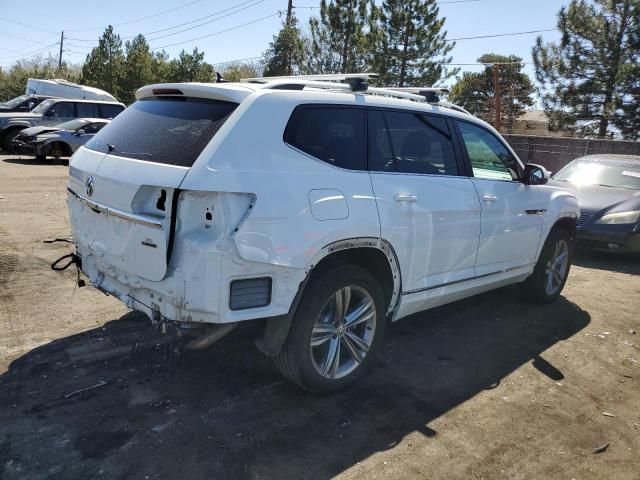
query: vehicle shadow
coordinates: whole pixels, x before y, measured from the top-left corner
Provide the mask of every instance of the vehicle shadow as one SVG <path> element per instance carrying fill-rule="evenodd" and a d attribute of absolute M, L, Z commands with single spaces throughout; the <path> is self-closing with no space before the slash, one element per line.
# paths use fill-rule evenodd
<path fill-rule="evenodd" d="M 579 266 L 592 269 L 604 270 L 636 275 L 640 275 L 640 254 L 618 254 L 577 248 L 572 263 Z"/>
<path fill-rule="evenodd" d="M 590 315 L 562 297 L 554 305 L 532 307 L 514 298 L 512 289 L 503 289 L 416 315 L 391 326 L 373 370 L 347 390 L 327 397 L 308 394 L 282 379 L 270 361 L 252 346 L 252 328 L 239 329 L 207 350 L 171 355 L 169 347 L 147 348 L 106 360 L 99 352 L 131 344 L 141 335 L 152 335 L 150 326 L 135 315 L 127 315 L 96 329 L 57 340 L 33 350 L 13 362 L 0 380 L 0 419 L 5 436 L 0 441 L 0 478 L 88 478 L 101 474 L 108 478 L 330 478 L 377 452 L 395 447 L 410 432 L 438 438 L 429 423 L 484 390 L 496 387 L 506 375 L 530 361 L 550 383 L 563 378 L 563 373 L 540 356 L 547 348 L 583 329 L 590 321 Z"/>
<path fill-rule="evenodd" d="M 2 159 L 3 162 L 12 164 L 31 165 L 56 165 L 54 164 L 68 165 L 69 161 L 68 159 L 59 159 L 49 158 L 45 160 L 39 160 L 34 157 L 20 157 L 14 158 Z"/>

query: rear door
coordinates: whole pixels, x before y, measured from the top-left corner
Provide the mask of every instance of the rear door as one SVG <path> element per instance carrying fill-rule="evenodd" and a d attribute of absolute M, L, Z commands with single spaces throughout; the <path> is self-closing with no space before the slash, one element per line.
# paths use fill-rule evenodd
<path fill-rule="evenodd" d="M 519 167 L 515 158 L 502 141 L 495 134 L 481 126 L 468 122 L 456 120 L 465 150 L 473 172 L 473 181 L 481 204 L 481 232 L 476 265 L 476 275 L 481 276 L 530 265 L 535 261 L 541 233 L 542 217 L 547 207 L 547 197 L 538 186 L 525 185 L 517 179 Z"/>
<path fill-rule="evenodd" d="M 455 151 L 452 132 L 445 117 L 412 112 L 376 109 L 369 111 L 368 123 L 369 135 L 369 167 L 379 211 L 382 237 L 391 242 L 397 253 L 402 277 L 403 293 L 415 293 L 475 277 L 474 268 L 480 230 L 480 205 L 472 182 L 467 176 L 461 176 L 461 164 Z"/>
<path fill-rule="evenodd" d="M 70 170 L 69 188 L 72 193 L 71 210 L 74 237 L 81 253 L 97 255 L 106 264 L 147 279 L 156 281 L 164 278 L 167 268 L 167 256 L 171 234 L 172 210 L 175 206 L 174 195 L 183 179 L 199 155 L 228 117 L 237 107 L 236 103 L 189 97 L 148 97 L 135 103 L 92 138 L 73 158 Z"/>

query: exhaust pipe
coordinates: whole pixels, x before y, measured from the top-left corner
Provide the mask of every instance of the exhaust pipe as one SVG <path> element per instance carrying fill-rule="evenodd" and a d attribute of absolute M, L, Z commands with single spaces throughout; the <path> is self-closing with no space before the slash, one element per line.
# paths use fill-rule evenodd
<path fill-rule="evenodd" d="M 205 327 L 204 331 L 201 335 L 187 343 L 184 348 L 188 350 L 194 350 L 206 348 L 213 344 L 232 331 L 237 326 L 237 322 L 234 323 L 222 324 Z"/>

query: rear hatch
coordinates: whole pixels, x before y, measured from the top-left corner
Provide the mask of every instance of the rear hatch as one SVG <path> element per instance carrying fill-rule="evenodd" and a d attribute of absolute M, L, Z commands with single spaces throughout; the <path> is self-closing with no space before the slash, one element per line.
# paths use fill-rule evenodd
<path fill-rule="evenodd" d="M 179 188 L 180 184 L 199 155 L 239 104 L 233 101 L 189 96 L 175 89 L 155 89 L 156 94 L 140 99 L 118 116 L 75 154 L 71 162 L 68 187 L 70 212 L 74 240 L 81 255 L 95 255 L 98 262 L 109 269 L 115 268 L 152 281 L 162 280 L 166 274 Z"/>

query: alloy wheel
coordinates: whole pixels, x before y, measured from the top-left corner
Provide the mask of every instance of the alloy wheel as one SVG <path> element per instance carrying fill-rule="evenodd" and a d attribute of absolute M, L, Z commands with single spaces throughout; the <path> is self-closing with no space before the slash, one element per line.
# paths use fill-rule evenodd
<path fill-rule="evenodd" d="M 554 295 L 561 287 L 567 274 L 569 262 L 569 247 L 567 243 L 564 239 L 561 239 L 556 242 L 553 256 L 547 263 L 545 280 L 545 290 L 548 295 Z"/>
<path fill-rule="evenodd" d="M 318 374 L 327 379 L 336 379 L 344 377 L 354 371 L 362 362 L 367 354 L 375 336 L 377 317 L 375 303 L 371 295 L 363 288 L 353 285 L 349 285 L 338 290 L 328 299 L 314 323 L 311 336 L 310 347 L 310 352 L 313 365 Z"/>

